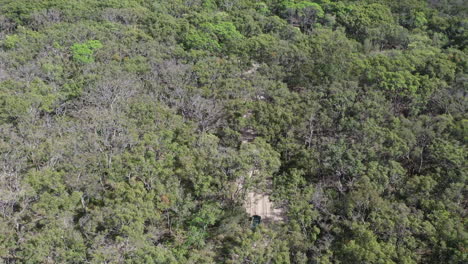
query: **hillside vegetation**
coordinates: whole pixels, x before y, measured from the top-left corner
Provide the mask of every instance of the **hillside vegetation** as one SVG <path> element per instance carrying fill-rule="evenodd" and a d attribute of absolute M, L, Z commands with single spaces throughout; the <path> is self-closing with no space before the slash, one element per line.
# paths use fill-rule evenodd
<path fill-rule="evenodd" d="M 467 170 L 468 6 L 464 0 L 309 0 L 0 0 L 0 263 L 220 263 L 415 264 L 468 263 L 467 200 Z M 265 191 L 284 214 L 284 222 L 261 223 L 254 229 L 243 206 L 247 193 Z M 236 191 L 236 181 L 246 178 L 241 191 Z M 255 177 L 245 177 L 255 170 Z"/>

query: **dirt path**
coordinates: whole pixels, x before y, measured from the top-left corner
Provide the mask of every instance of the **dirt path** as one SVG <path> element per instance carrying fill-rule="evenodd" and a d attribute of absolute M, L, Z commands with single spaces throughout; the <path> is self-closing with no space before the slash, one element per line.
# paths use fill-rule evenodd
<path fill-rule="evenodd" d="M 266 191 L 260 190 L 251 190 L 247 193 L 246 198 L 243 205 L 247 213 L 251 216 L 257 215 L 261 217 L 263 221 L 284 221 L 284 208 L 276 208 L 274 204 L 270 199 L 270 195 L 272 191 L 272 179 L 271 177 L 267 179 L 267 186 Z M 246 144 L 254 140 L 256 136 L 256 132 L 250 128 L 246 128 L 242 133 L 242 144 Z M 237 183 L 237 192 L 243 190 L 244 186 L 243 185 L 245 178 L 240 178 Z M 248 74 L 255 72 L 259 66 L 258 64 L 254 64 L 251 70 L 245 73 Z M 246 176 L 247 178 L 255 177 L 255 171 L 253 168 Z M 252 116 L 252 112 L 250 111 L 242 116 L 247 119 Z M 262 96 L 262 97 L 256 99 L 260 100 L 266 99 Z"/>
<path fill-rule="evenodd" d="M 246 199 L 243 205 L 247 213 L 251 216 L 257 215 L 261 217 L 265 221 L 284 221 L 284 210 L 281 208 L 276 208 L 274 204 L 270 198 L 270 194 L 272 191 L 272 178 L 267 178 L 267 186 L 269 186 L 266 191 L 256 190 L 252 190 L 246 194 Z M 238 186 L 238 190 L 243 189 L 243 185 L 244 179 L 241 179 L 237 182 Z M 255 170 L 250 170 L 247 177 L 255 177 Z M 247 141 L 242 141 L 243 144 L 247 143 Z"/>
<path fill-rule="evenodd" d="M 270 199 L 270 194 L 264 193 L 248 192 L 246 200 L 244 206 L 248 214 L 251 216 L 257 215 L 263 217 L 261 218 L 265 220 L 276 221 L 282 221 L 284 218 L 283 209 L 279 208 L 276 208 Z"/>

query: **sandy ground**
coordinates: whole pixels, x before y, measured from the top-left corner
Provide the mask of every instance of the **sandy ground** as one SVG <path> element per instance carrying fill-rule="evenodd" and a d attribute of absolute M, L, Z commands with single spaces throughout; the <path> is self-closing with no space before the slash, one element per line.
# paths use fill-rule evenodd
<path fill-rule="evenodd" d="M 244 207 L 247 213 L 251 216 L 257 215 L 261 217 L 263 221 L 280 221 L 284 220 L 284 210 L 281 208 L 276 208 L 270 199 L 271 187 L 266 192 L 262 191 L 258 191 L 253 190 L 247 193 L 246 199 L 244 203 Z M 255 133 L 252 129 L 248 129 L 243 132 L 243 138 L 242 143 L 244 144 L 255 139 Z M 237 183 L 237 191 L 242 190 L 244 186 L 243 185 L 244 179 L 240 179 Z M 255 171 L 251 170 L 246 177 L 255 177 Z M 248 114 L 244 115 L 244 118 L 248 118 L 253 113 L 249 112 Z M 272 178 L 268 179 L 268 186 L 272 186 L 271 185 Z"/>
<path fill-rule="evenodd" d="M 261 217 L 264 221 L 280 221 L 284 220 L 284 212 L 282 208 L 276 208 L 272 201 L 270 199 L 270 194 L 266 192 L 261 192 L 251 191 L 247 193 L 246 199 L 244 203 L 244 207 L 247 213 L 251 216 L 257 215 Z M 239 189 L 243 189 L 243 179 L 237 183 Z M 250 171 L 248 177 L 252 177 L 254 175 L 254 171 Z M 271 182 L 271 178 L 267 180 Z"/>
<path fill-rule="evenodd" d="M 257 215 L 261 216 L 263 220 L 279 221 L 283 220 L 283 210 L 280 208 L 275 208 L 274 204 L 272 203 L 268 194 L 262 193 L 248 192 L 246 200 L 244 206 L 247 212 L 250 216 Z"/>

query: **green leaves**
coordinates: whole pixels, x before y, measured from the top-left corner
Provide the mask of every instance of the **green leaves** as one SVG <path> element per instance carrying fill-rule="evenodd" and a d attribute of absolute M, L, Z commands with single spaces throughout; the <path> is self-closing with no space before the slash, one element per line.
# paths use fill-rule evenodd
<path fill-rule="evenodd" d="M 220 49 L 221 47 L 215 36 L 200 30 L 196 30 L 192 29 L 187 34 L 184 42 L 187 48 L 192 49 L 196 49 L 212 51 L 216 51 Z"/>
<path fill-rule="evenodd" d="M 19 37 L 16 35 L 8 35 L 3 42 L 3 46 L 7 49 L 14 49 L 19 41 L 20 41 Z"/>
<path fill-rule="evenodd" d="M 295 24 L 299 24 L 302 29 L 307 31 L 314 26 L 318 19 L 322 18 L 324 16 L 324 12 L 320 5 L 316 3 L 308 1 L 283 1 L 282 4 L 282 10 L 283 8 L 282 14 L 290 23 Z"/>
<path fill-rule="evenodd" d="M 25 116 L 31 108 L 46 112 L 52 112 L 60 100 L 63 99 L 63 94 L 46 84 L 40 79 L 36 78 L 30 84 L 21 83 L 10 81 L 0 82 L 0 120 L 12 121 Z"/>
<path fill-rule="evenodd" d="M 393 23 L 393 18 L 390 10 L 387 6 L 380 4 L 375 3 L 373 4 L 354 4 L 346 5 L 342 2 L 336 4 L 334 8 L 337 15 L 337 21 L 346 27 L 348 33 L 352 36 L 361 40 L 362 40 L 368 36 L 369 30 L 371 28 Z"/>
<path fill-rule="evenodd" d="M 350 240 L 343 242 L 343 248 L 337 254 L 343 254 L 343 261 L 354 263 L 365 263 L 388 264 L 396 263 L 392 260 L 395 256 L 395 246 L 388 243 L 378 241 L 376 236 L 364 225 L 356 223 L 351 224 Z"/>
<path fill-rule="evenodd" d="M 94 62 L 95 58 L 94 57 L 94 52 L 99 49 L 103 47 L 102 43 L 98 40 L 90 40 L 88 41 L 80 44 L 80 43 L 73 44 L 71 48 L 73 60 L 80 63 L 89 63 Z"/>
<path fill-rule="evenodd" d="M 467 236 L 464 225 L 467 173 L 466 71 L 467 67 L 465 19 L 460 1 L 327 1 L 277 0 L 273 1 L 223 0 L 36 0 L 0 0 L 0 262 L 11 263 L 382 263 L 466 263 Z M 243 204 L 247 192 L 265 192 L 286 216 L 283 222 L 265 220 L 253 231 Z"/>
<path fill-rule="evenodd" d="M 185 46 L 190 49 L 194 49 L 212 51 L 218 52 L 222 50 L 226 50 L 227 51 L 234 48 L 239 45 L 243 38 L 242 34 L 240 34 L 232 22 L 219 22 L 217 23 L 204 23 L 199 26 L 198 29 L 190 29 L 186 34 L 184 41 Z"/>

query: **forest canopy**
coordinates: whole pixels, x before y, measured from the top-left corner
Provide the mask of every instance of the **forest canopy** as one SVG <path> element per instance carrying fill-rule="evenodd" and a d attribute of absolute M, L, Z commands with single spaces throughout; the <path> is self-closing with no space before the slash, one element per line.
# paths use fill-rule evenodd
<path fill-rule="evenodd" d="M 451 263 L 468 263 L 467 196 L 467 171 L 468 5 L 462 0 L 137 0 L 0 0 L 0 263 L 361 263 L 382 264 Z M 266 221 L 253 225 L 243 206 L 248 192 L 254 190 L 270 191 L 272 202 L 284 212 L 284 221 Z M 234 188 L 243 179 L 242 192 Z"/>

